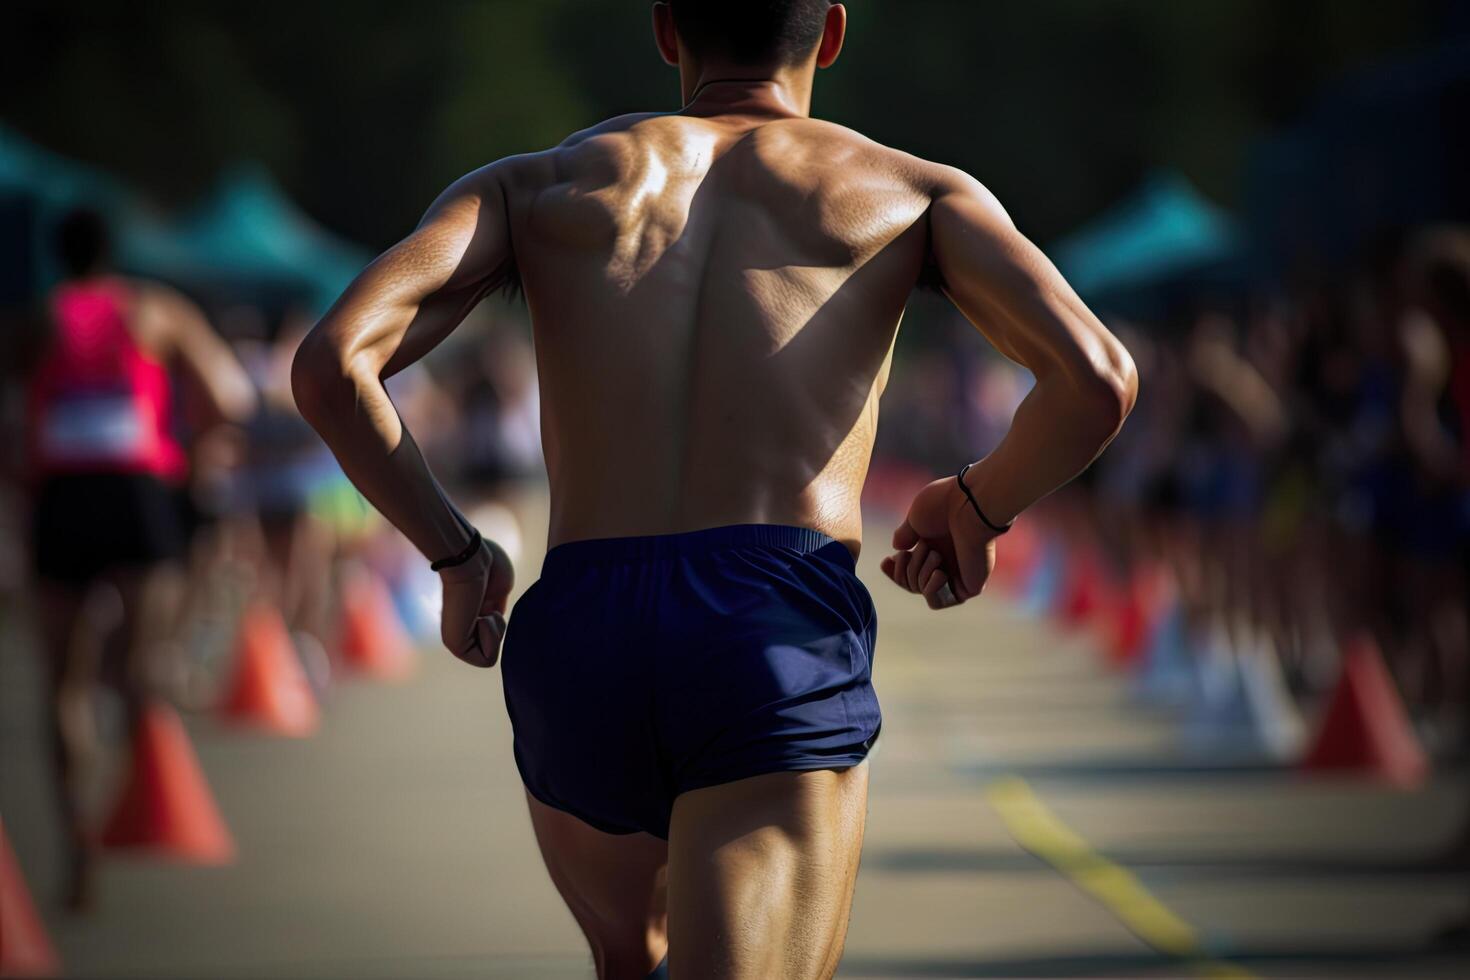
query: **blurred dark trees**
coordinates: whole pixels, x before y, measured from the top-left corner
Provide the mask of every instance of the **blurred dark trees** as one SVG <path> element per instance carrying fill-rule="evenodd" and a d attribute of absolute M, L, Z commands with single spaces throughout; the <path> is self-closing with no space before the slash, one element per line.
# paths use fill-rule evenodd
<path fill-rule="evenodd" d="M 230 163 L 258 159 L 319 220 L 376 248 L 404 233 L 446 182 L 489 159 L 551 145 L 568 133 L 621 110 L 677 108 L 677 77 L 653 52 L 644 0 L 507 0 L 503 2 L 85 3 L 14 0 L 0 16 L 0 118 L 37 142 L 121 174 L 165 202 L 187 203 Z M 962 166 L 991 186 L 1033 238 L 1050 240 L 1111 202 L 1153 165 L 1177 166 L 1219 201 L 1233 202 L 1244 154 L 1255 137 L 1300 109 L 1322 83 L 1360 65 L 1426 44 L 1465 12 L 1452 0 L 853 0 L 848 50 L 835 68 L 819 77 L 814 113 L 925 156 Z"/>

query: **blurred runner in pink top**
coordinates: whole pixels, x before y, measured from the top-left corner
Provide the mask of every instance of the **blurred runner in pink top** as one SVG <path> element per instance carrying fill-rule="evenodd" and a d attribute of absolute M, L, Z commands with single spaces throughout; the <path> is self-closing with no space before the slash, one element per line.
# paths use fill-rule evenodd
<path fill-rule="evenodd" d="M 253 389 L 238 362 L 191 301 L 164 286 L 125 279 L 110 273 L 108 233 L 100 215 L 77 210 L 60 223 L 57 243 L 68 278 L 53 290 L 48 307 L 48 333 L 28 391 L 27 440 L 33 504 L 31 532 L 42 631 L 52 687 L 53 756 L 58 778 L 59 801 L 69 841 L 68 902 L 74 909 L 88 903 L 92 865 L 81 807 L 98 749 L 92 715 L 94 689 L 103 672 L 104 650 L 121 649 L 126 663 L 106 675 L 120 677 L 130 715 L 135 713 L 160 673 L 149 655 L 168 625 L 179 576 L 168 574 L 188 545 L 182 510 L 187 457 L 175 433 L 176 411 L 170 367 L 177 364 L 196 380 L 213 415 L 221 421 L 240 422 L 254 409 Z M 114 630 L 122 630 L 123 643 L 107 643 Z"/>

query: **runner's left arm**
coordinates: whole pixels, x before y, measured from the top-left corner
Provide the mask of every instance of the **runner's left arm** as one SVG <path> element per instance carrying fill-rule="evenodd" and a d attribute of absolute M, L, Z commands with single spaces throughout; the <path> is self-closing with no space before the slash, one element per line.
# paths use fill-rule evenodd
<path fill-rule="evenodd" d="M 347 476 L 365 497 L 431 561 L 462 552 L 471 538 L 470 526 L 445 496 L 383 386 L 386 379 L 424 356 L 453 331 L 510 266 L 511 245 L 497 164 L 463 177 L 442 194 L 411 234 L 370 263 L 301 343 L 292 365 L 292 390 L 299 409 L 335 454 Z"/>
<path fill-rule="evenodd" d="M 501 161 L 462 178 L 440 196 L 412 234 L 380 256 L 363 271 L 303 341 L 292 364 L 292 391 L 302 415 L 321 435 L 357 489 L 431 561 L 461 554 L 473 539 L 473 530 L 437 482 L 384 387 L 385 379 L 424 356 L 454 330 L 481 299 L 504 283 L 514 267 Z M 495 664 L 506 626 L 504 613 L 513 578 L 505 552 L 485 541 L 467 562 L 440 572 L 445 591 L 440 636 L 454 654 L 474 666 L 487 667 Z"/>

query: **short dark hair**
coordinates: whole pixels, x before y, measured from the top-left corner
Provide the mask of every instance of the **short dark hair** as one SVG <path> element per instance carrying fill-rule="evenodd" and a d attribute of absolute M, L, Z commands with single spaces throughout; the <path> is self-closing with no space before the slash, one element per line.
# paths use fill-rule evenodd
<path fill-rule="evenodd" d="M 68 275 L 81 276 L 95 272 L 110 260 L 111 242 L 107 222 L 100 213 L 89 208 L 77 208 L 67 212 L 57 227 L 56 240 L 58 255 Z"/>
<path fill-rule="evenodd" d="M 794 63 L 810 53 L 822 36 L 831 0 L 668 0 L 672 9 L 676 30 L 686 46 L 696 55 L 719 54 L 741 64 Z"/>

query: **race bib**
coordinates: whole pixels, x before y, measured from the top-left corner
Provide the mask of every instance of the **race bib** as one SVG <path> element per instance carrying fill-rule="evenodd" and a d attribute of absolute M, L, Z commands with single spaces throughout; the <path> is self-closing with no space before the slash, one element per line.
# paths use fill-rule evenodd
<path fill-rule="evenodd" d="M 52 404 L 40 428 L 40 448 L 47 458 L 59 462 L 102 462 L 137 458 L 147 447 L 148 433 L 135 401 L 128 393 L 101 393 L 93 395 L 71 395 Z"/>

